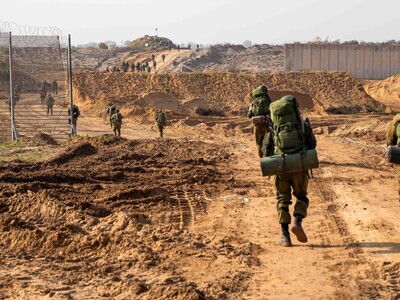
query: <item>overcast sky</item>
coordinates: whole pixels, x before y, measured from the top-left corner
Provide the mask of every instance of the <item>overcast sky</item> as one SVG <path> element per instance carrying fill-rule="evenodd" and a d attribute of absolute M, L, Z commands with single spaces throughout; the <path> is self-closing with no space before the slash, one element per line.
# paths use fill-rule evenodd
<path fill-rule="evenodd" d="M 303 42 L 313 40 L 317 37 L 324 39 L 345 41 L 354 39 L 360 41 L 381 42 L 394 39 L 400 41 L 400 0 L 337 0 L 333 1 L 319 0 L 207 0 L 198 1 L 183 0 L 3 0 L 0 12 L 0 20 L 38 27 L 58 27 L 64 35 L 71 34 L 73 45 L 110 40 L 118 42 L 129 40 L 133 40 L 146 34 L 155 35 L 158 28 L 158 35 L 169 38 L 176 43 L 193 42 L 203 44 L 226 43 L 242 44 L 246 39 L 256 43 L 268 43 L 279 44 L 298 41 Z"/>

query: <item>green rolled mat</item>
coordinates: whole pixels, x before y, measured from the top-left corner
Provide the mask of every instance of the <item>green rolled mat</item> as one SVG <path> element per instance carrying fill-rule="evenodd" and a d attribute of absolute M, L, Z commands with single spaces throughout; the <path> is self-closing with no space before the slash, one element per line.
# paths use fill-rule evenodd
<path fill-rule="evenodd" d="M 400 164 L 400 147 L 394 146 L 389 146 L 388 157 L 388 161 L 395 164 Z"/>
<path fill-rule="evenodd" d="M 267 157 L 261 158 L 260 160 L 262 175 L 265 176 L 279 175 L 280 174 L 301 172 L 309 169 L 318 168 L 319 164 L 316 149 L 309 149 L 311 150 L 306 150 L 304 154 L 301 152 L 293 154 L 289 154 L 275 155 Z"/>

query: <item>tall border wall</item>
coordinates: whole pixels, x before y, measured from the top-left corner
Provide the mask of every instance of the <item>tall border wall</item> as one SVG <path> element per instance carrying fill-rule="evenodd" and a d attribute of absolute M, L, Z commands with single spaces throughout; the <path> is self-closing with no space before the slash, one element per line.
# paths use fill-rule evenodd
<path fill-rule="evenodd" d="M 400 45 L 351 45 L 329 44 L 299 44 L 285 44 L 285 69 L 288 71 L 304 71 L 308 70 L 317 71 L 345 71 L 349 73 L 354 77 L 360 79 L 383 79 L 400 73 Z"/>

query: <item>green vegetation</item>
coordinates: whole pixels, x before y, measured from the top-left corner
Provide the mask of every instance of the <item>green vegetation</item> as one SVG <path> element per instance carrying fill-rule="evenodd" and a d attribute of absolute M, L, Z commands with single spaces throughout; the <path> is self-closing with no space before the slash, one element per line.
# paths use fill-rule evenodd
<path fill-rule="evenodd" d="M 137 39 L 131 42 L 130 46 L 143 51 L 148 50 L 161 49 L 165 49 L 169 47 L 175 48 L 175 46 L 172 41 L 167 38 L 154 36 L 149 36 L 145 36 Z"/>
<path fill-rule="evenodd" d="M 106 141 L 109 139 L 109 135 L 108 134 L 105 134 L 101 135 L 97 137 L 99 139 L 97 140 Z"/>
<path fill-rule="evenodd" d="M 4 149 L 13 148 L 22 147 L 26 145 L 22 142 L 16 141 L 18 142 L 4 142 L 0 143 L 0 149 Z"/>

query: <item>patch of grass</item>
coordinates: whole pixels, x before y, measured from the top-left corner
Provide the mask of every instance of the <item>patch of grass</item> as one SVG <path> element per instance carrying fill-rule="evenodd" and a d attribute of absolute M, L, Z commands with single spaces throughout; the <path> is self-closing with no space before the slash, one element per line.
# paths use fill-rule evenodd
<path fill-rule="evenodd" d="M 26 145 L 22 142 L 16 141 L 18 142 L 6 142 L 0 143 L 0 149 L 16 148 L 20 147 L 24 147 Z"/>
<path fill-rule="evenodd" d="M 105 134 L 101 135 L 97 137 L 98 140 L 107 141 L 109 139 L 109 135 Z"/>

